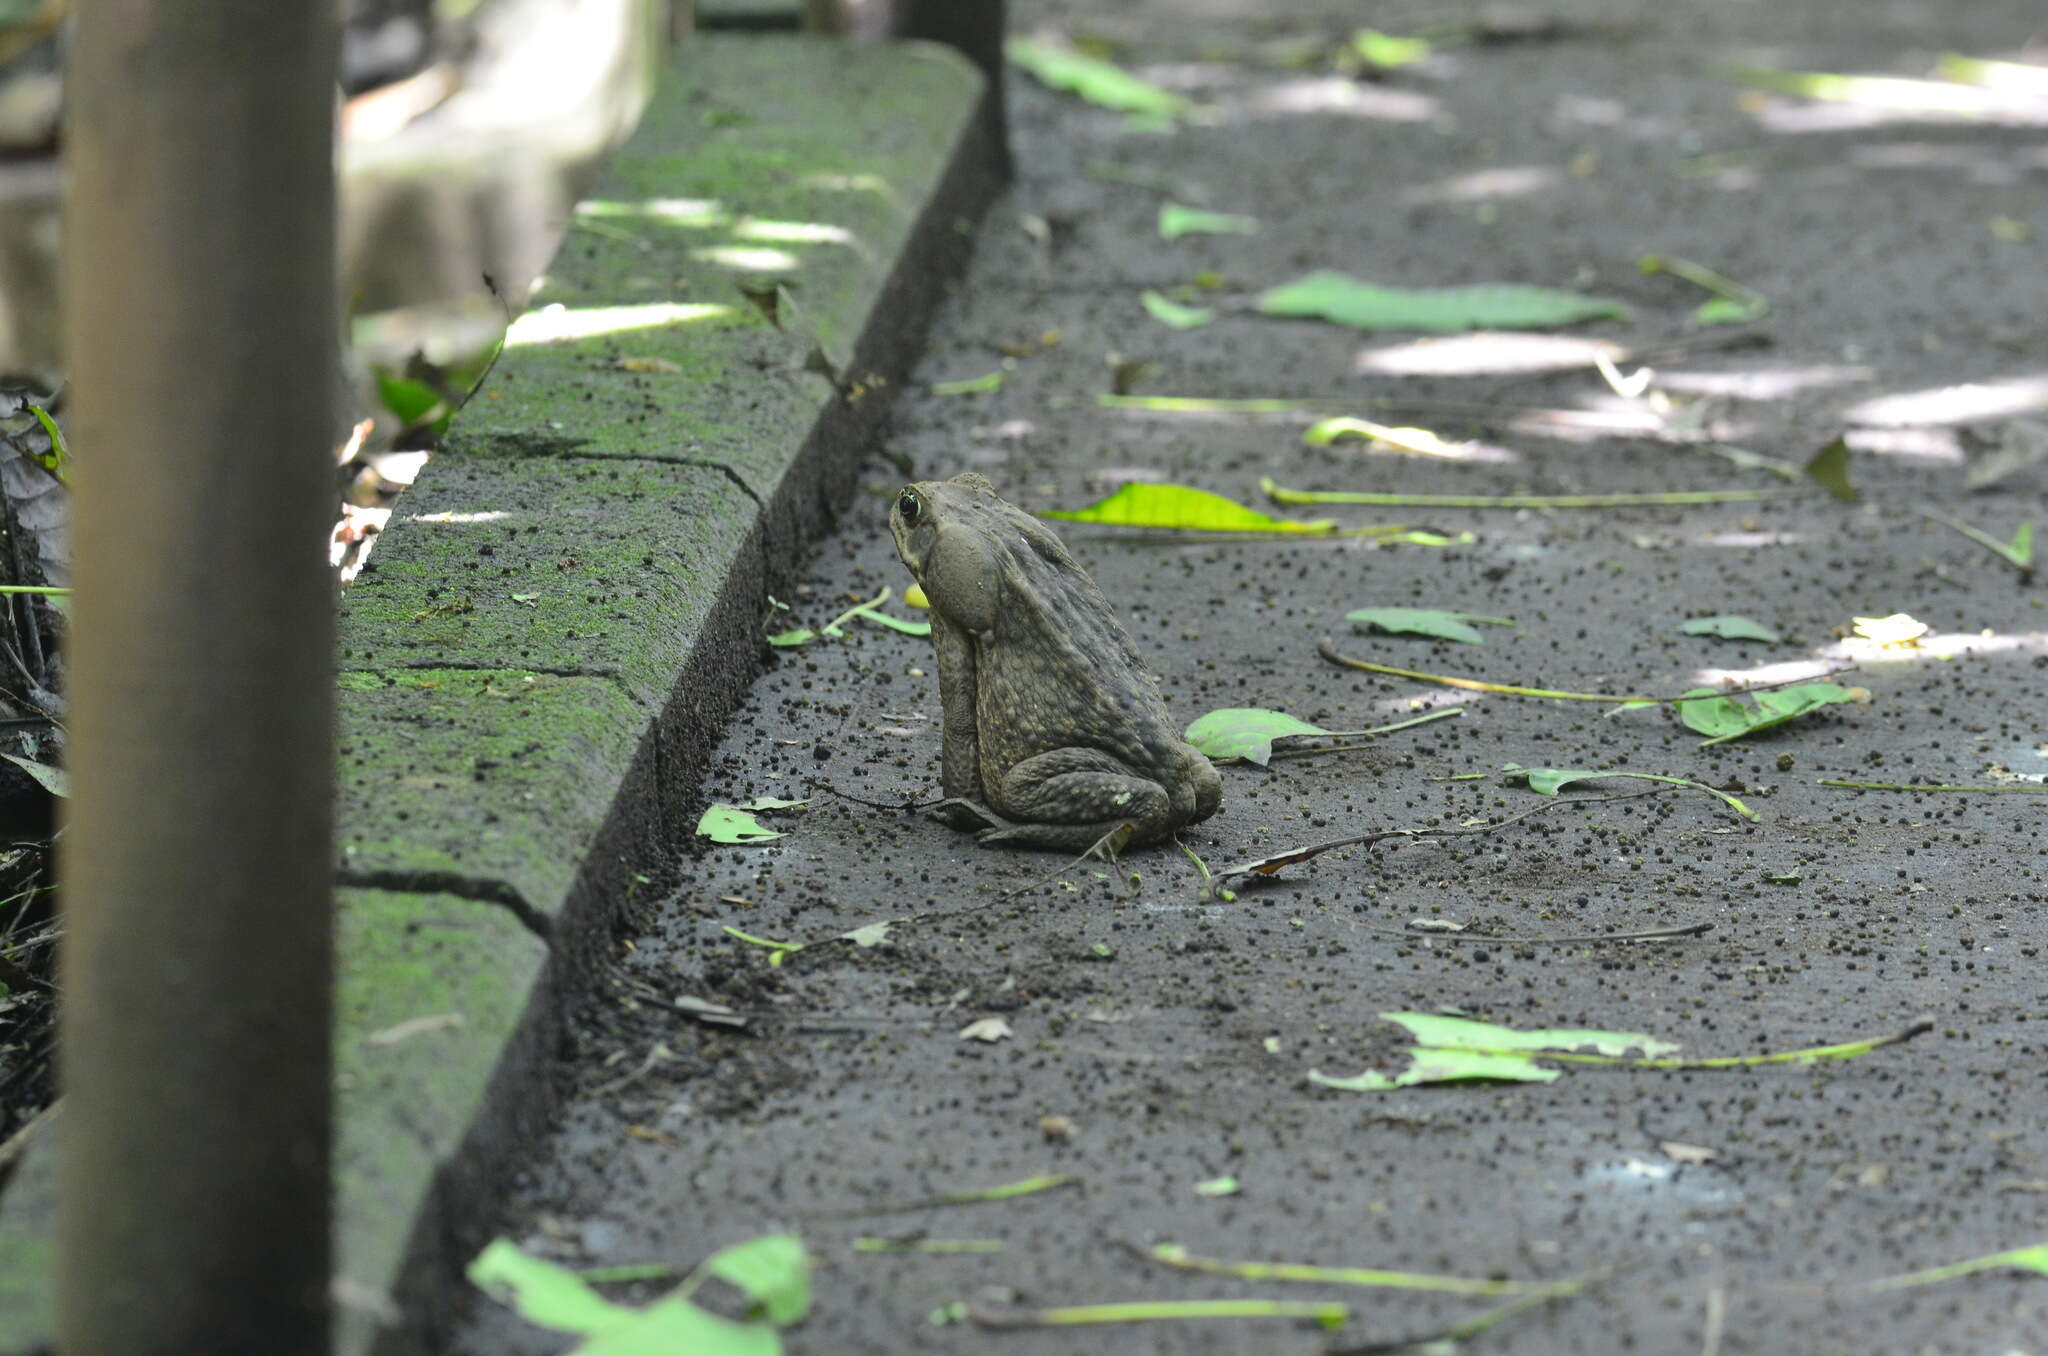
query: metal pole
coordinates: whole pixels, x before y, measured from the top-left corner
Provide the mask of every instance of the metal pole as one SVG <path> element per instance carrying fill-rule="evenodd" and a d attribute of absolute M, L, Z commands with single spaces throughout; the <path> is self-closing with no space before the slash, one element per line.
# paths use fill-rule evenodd
<path fill-rule="evenodd" d="M 64 333 L 75 401 L 68 436 L 78 460 L 70 818 L 61 853 L 65 938 L 57 1275 L 60 1345 L 66 1356 L 324 1353 L 328 1343 L 333 591 L 324 549 L 332 522 L 335 346 L 333 127 L 336 22 L 332 0 L 80 0 L 67 68 Z"/>

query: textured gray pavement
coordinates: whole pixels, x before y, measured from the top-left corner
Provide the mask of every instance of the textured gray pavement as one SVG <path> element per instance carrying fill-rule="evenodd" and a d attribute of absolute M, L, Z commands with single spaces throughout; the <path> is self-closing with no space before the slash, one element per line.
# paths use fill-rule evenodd
<path fill-rule="evenodd" d="M 2026 4 L 1555 4 L 1531 39 L 1459 48 L 1374 83 L 1277 63 L 1287 41 L 1471 17 L 1476 6 L 1019 5 L 1019 30 L 1087 28 L 1206 111 L 1163 136 L 1018 79 L 1011 99 L 1020 182 L 990 218 L 883 447 L 927 477 L 977 468 L 1026 508 L 1076 508 L 1135 470 L 1259 503 L 1258 482 L 1419 493 L 1649 491 L 1779 483 L 1697 445 L 1534 422 L 1516 411 L 1566 408 L 1644 424 L 1568 343 L 1433 341 L 1237 315 L 1182 333 L 1151 321 L 1137 295 L 1217 272 L 1226 304 L 1319 266 L 1409 285 L 1510 281 L 1577 287 L 1626 300 L 1635 318 L 1570 334 L 1673 349 L 1651 363 L 1668 410 L 1749 451 L 1798 461 L 1846 430 L 1864 507 L 1828 500 L 1595 512 L 1331 511 L 1350 523 L 1404 519 L 1474 540 L 1441 549 L 1063 530 L 1153 662 L 1175 716 L 1261 705 L 1348 730 L 1457 700 L 1466 712 L 1353 754 L 1227 771 L 1224 811 L 1183 837 L 1212 866 L 1339 834 L 1494 819 L 1537 803 L 1528 791 L 1470 778 L 1508 764 L 1623 768 L 1743 787 L 1755 824 L 1694 793 L 1550 811 L 1498 833 L 1331 855 L 1216 904 L 1170 847 L 999 903 L 1058 862 L 988 849 L 889 805 L 937 795 L 937 692 L 926 642 L 872 627 L 775 655 L 714 758 L 701 798 L 812 797 L 772 845 L 699 848 L 674 895 L 619 936 L 561 1067 L 577 1095 L 504 1211 L 509 1235 L 567 1263 L 694 1262 L 716 1247 L 784 1225 L 801 1229 L 818 1259 L 816 1310 L 787 1340 L 793 1352 L 1306 1353 L 1430 1330 L 1480 1307 L 1472 1300 L 1180 1275 L 1128 1250 L 1174 1240 L 1199 1255 L 1539 1279 L 1625 1265 L 1605 1287 L 1496 1328 L 1475 1351 L 2040 1352 L 2048 1321 L 2042 1278 L 1999 1273 L 1886 1295 L 1812 1291 L 2043 1241 L 2044 797 L 1845 792 L 1819 779 L 1987 784 L 2003 771 L 2042 775 L 2043 593 L 1988 552 L 1912 511 L 1932 506 L 2005 537 L 2044 506 L 2038 465 L 1982 496 L 1964 490 L 1980 444 L 2042 406 L 2042 105 L 1972 119 L 1752 94 L 1710 76 L 1709 62 L 1919 76 L 1946 50 L 2009 57 L 2042 32 Z M 1400 1064 L 1381 1011 L 1448 1008 L 1516 1025 L 1648 1031 L 1701 1056 L 1793 1049 L 1934 1022 L 1931 1033 L 1852 1062 L 1736 1071 L 1573 1070 L 1554 1083 L 1333 1093 L 1304 1077 Z M 1336 668 L 1317 655 L 1320 636 L 1375 662 L 1576 691 L 1677 693 L 1700 681 L 1854 662 L 1872 701 L 1709 750 L 1667 715 L 1463 692 Z M 1043 1305 L 1244 1295 L 1352 1300 L 1359 1314 L 1342 1334 L 1244 1321 L 1005 1334 L 927 1321 L 951 1300 Z M 1102 409 L 1112 354 L 1156 364 L 1139 393 L 1325 399 L 1495 450 L 1463 463 L 1300 444 L 1305 418 Z M 790 604 L 808 626 L 906 579 L 884 529 L 899 471 L 878 458 Z M 1690 348 L 1696 290 L 1636 268 L 1648 252 L 1702 261 L 1770 297 L 1766 347 Z M 1366 604 L 1430 605 L 1518 619 L 1478 648 L 1353 633 L 1342 614 Z M 1169 180 L 1182 200 L 1262 219 L 1259 235 L 1158 239 L 1158 193 L 1090 174 L 1102 161 Z M 1710 934 L 1656 947 L 1451 941 L 1402 931 L 1416 917 L 1520 939 L 1711 922 Z M 1046 1172 L 1077 1173 L 1081 1185 L 1005 1204 L 890 1212 L 889 1205 Z M 479 1305 L 458 1349 L 471 1355 L 560 1350 L 566 1342 Z M 1852 618 L 1904 611 L 1933 627 L 1920 652 L 1869 653 L 1842 636 Z M 779 965 L 725 930 L 808 943 L 915 912 L 874 950 L 821 946 Z M 1001 1238 L 992 1256 L 857 1254 L 855 1235 Z M 1685 617 L 1746 612 L 1788 636 L 1766 648 L 1678 635 Z M 747 1035 L 693 1025 L 668 1005 L 685 994 L 765 1014 Z M 994 395 L 930 395 L 1026 351 Z M 955 1033 L 995 1014 L 1015 1035 L 985 1046 Z M 1194 1185 L 1226 1174 L 1240 1193 L 1211 1199 Z"/>

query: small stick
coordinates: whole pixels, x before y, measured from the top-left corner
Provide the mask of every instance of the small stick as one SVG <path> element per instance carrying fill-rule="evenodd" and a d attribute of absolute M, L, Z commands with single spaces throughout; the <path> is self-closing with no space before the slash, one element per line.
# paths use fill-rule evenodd
<path fill-rule="evenodd" d="M 1277 503 L 1295 505 L 1353 505 L 1434 509 L 1500 510 L 1585 509 L 1703 505 L 1756 502 L 1805 495 L 1807 490 L 1774 488 L 1589 494 L 1477 496 L 1473 495 L 1429 495 L 1336 491 L 1311 492 L 1289 489 L 1264 478 L 1260 488 Z"/>
<path fill-rule="evenodd" d="M 1389 839 L 1417 840 L 1494 832 L 1522 819 L 1565 805 L 1585 805 L 1628 800 L 1664 794 L 1677 788 L 1658 787 L 1647 791 L 1601 796 L 1551 799 L 1503 819 L 1483 825 L 1443 829 L 1398 829 L 1374 831 L 1307 845 L 1216 872 L 1215 882 L 1220 883 L 1256 874 L 1269 876 L 1288 865 L 1294 865 L 1339 848 L 1370 844 Z"/>
<path fill-rule="evenodd" d="M 1363 671 L 1441 684 L 1466 690 L 1554 699 L 1641 705 L 1672 705 L 1715 697 L 1736 696 L 1826 681 L 1860 671 L 1854 666 L 1846 666 L 1815 675 L 1675 696 L 1650 696 L 1597 694 L 1500 684 L 1452 675 L 1436 674 L 1364 661 L 1338 652 L 1329 637 L 1319 637 L 1318 649 L 1324 658 L 1334 663 Z"/>
<path fill-rule="evenodd" d="M 1841 788 L 1878 791 L 1978 793 L 1995 794 L 2048 794 L 2048 784 L 2036 784 L 2005 786 L 1982 786 L 1943 784 L 1910 784 L 1865 782 L 1822 778 L 1817 785 Z"/>
<path fill-rule="evenodd" d="M 1469 941 L 1511 946 L 1616 943 L 1669 940 L 1702 935 L 1714 929 L 1712 921 L 1614 934 L 1587 934 L 1548 936 L 1504 936 L 1469 932 L 1443 932 L 1379 927 L 1367 924 L 1355 924 L 1359 929 L 1379 935 L 1409 940 Z"/>

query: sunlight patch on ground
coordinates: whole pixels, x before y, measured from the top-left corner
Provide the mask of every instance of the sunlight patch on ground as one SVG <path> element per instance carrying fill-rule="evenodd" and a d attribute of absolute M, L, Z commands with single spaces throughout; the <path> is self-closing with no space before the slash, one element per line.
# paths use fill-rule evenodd
<path fill-rule="evenodd" d="M 1649 411 L 1572 409 L 1524 411 L 1499 419 L 1503 428 L 1516 435 L 1576 444 L 1590 444 L 1617 437 L 1644 437 L 1659 435 L 1665 428 L 1665 418 Z"/>
<path fill-rule="evenodd" d="M 1843 437 L 1852 451 L 1876 454 L 1900 460 L 1949 465 L 1960 464 L 1966 459 L 1959 440 L 1952 430 L 1944 428 L 1865 429 L 1850 429 Z"/>
<path fill-rule="evenodd" d="M 733 315 L 733 307 L 721 304 L 691 303 L 653 303 L 641 305 L 572 309 L 557 302 L 519 317 L 505 334 L 505 347 L 512 347 L 697 322 Z"/>
<path fill-rule="evenodd" d="M 507 511 L 456 512 L 445 511 L 424 515 L 408 515 L 406 522 L 464 524 L 500 521 L 511 516 Z"/>
<path fill-rule="evenodd" d="M 2048 376 L 2026 375 L 1880 396 L 1853 406 L 1844 412 L 1847 419 L 1859 424 L 1886 425 L 1944 424 L 2001 418 L 2048 407 Z"/>
<path fill-rule="evenodd" d="M 823 243 L 850 244 L 854 238 L 846 228 L 825 223 L 746 218 L 734 226 L 731 233 L 735 238 L 755 242 L 782 243 Z"/>
<path fill-rule="evenodd" d="M 1961 146 L 1936 142 L 1913 141 L 1857 146 L 1848 149 L 1848 163 L 1857 169 L 1961 171 L 1972 183 L 2008 184 L 2041 167 L 2038 162 L 2030 165 L 2024 157 L 1987 148 Z"/>
<path fill-rule="evenodd" d="M 652 221 L 688 228 L 714 228 L 726 225 L 732 217 L 722 202 L 714 200 L 679 198 L 657 198 L 638 201 L 590 199 L 577 203 L 574 212 L 581 219 L 632 219 Z"/>
<path fill-rule="evenodd" d="M 1819 72 L 1751 71 L 1733 77 L 1744 83 L 1762 83 L 1802 97 L 1761 97 L 1744 101 L 1745 108 L 1766 131 L 1788 134 L 1840 131 L 1906 122 L 1960 122 L 2008 126 L 2037 126 L 2048 124 L 2048 100 L 2036 92 L 1987 88 L 1944 81 L 1882 75 L 1850 75 Z"/>
<path fill-rule="evenodd" d="M 1829 672 L 1842 667 L 1841 656 L 1835 656 L 1832 661 L 1820 659 L 1792 660 L 1758 664 L 1745 668 L 1704 667 L 1694 672 L 1690 685 L 1721 689 L 1731 686 L 1747 686 L 1772 683 L 1784 683 L 1823 679 Z"/>
<path fill-rule="evenodd" d="M 1731 531 L 1708 534 L 1693 539 L 1695 544 L 1720 548 L 1749 549 L 1800 544 L 1808 539 L 1805 533 L 1793 532 Z"/>
<path fill-rule="evenodd" d="M 1451 337 L 1413 340 L 1360 350 L 1353 364 L 1358 373 L 1454 376 L 1580 369 L 1594 367 L 1597 355 L 1616 361 L 1623 350 L 1611 341 L 1574 336 L 1493 331 L 1478 331 Z"/>
<path fill-rule="evenodd" d="M 1526 196 L 1560 185 L 1565 177 L 1557 168 L 1544 166 L 1503 166 L 1457 175 L 1405 190 L 1399 196 L 1402 203 L 1433 204 L 1480 201 L 1508 197 Z"/>
<path fill-rule="evenodd" d="M 2048 654 L 2048 634 L 2007 634 L 1986 630 L 1973 633 L 1951 632 L 1929 632 L 1911 646 L 1888 646 L 1856 637 L 1837 641 L 1816 652 L 1821 658 L 1868 667 L 1885 664 L 2004 654 Z"/>
<path fill-rule="evenodd" d="M 710 246 L 691 251 L 692 258 L 734 271 L 757 273 L 784 273 L 799 269 L 802 263 L 795 255 L 787 251 L 763 246 Z"/>
<path fill-rule="evenodd" d="M 1436 98 L 1415 92 L 1361 84 L 1350 79 L 1335 76 L 1295 79 L 1226 99 L 1207 108 L 1203 120 L 1224 124 L 1283 116 L 1332 115 L 1393 122 L 1426 122 L 1438 116 L 1442 107 Z"/>
<path fill-rule="evenodd" d="M 1817 364 L 1746 371 L 1719 372 L 1659 370 L 1657 380 L 1660 386 L 1672 390 L 1697 394 L 1723 395 L 1745 400 L 1770 400 L 1786 398 L 1804 391 L 1852 384 L 1872 380 L 1874 369 L 1864 365 Z"/>

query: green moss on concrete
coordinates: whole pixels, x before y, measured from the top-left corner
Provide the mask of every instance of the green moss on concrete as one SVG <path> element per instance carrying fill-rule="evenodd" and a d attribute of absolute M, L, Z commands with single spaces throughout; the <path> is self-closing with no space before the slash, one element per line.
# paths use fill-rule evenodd
<path fill-rule="evenodd" d="M 401 500 L 391 531 L 343 602 L 342 665 L 370 671 L 422 663 L 483 668 L 509 667 L 613 677 L 651 714 L 665 700 L 758 513 L 754 502 L 719 469 L 622 460 L 458 454 L 436 458 L 424 482 Z"/>
<path fill-rule="evenodd" d="M 0 1353 L 16 1356 L 47 1344 L 53 1338 L 56 1322 L 54 1295 L 56 1192 L 55 1125 L 47 1122 L 18 1165 L 0 1202 Z"/>
<path fill-rule="evenodd" d="M 435 1175 L 449 1161 L 476 1120 L 498 1061 L 524 1014 L 546 959 L 545 948 L 507 909 L 444 896 L 347 889 L 339 901 L 336 1067 L 337 1268 L 343 1279 L 371 1294 L 389 1294 L 396 1286 L 419 1208 Z M 364 1313 L 343 1311 L 338 1350 L 366 1350 L 371 1329 Z"/>
<path fill-rule="evenodd" d="M 430 1185 L 470 1131 L 502 1054 L 524 1016 L 546 959 L 546 949 L 507 909 L 444 896 L 343 889 L 337 898 L 337 942 L 335 1156 L 337 1269 L 358 1296 L 386 1296 L 394 1289 Z M 0 1210 L 0 1352 L 25 1352 L 52 1340 L 56 1157 L 61 1122 L 35 1142 L 9 1187 Z M 337 1353 L 368 1351 L 375 1325 L 361 1305 L 344 1305 L 338 1313 Z"/>
<path fill-rule="evenodd" d="M 615 680 L 503 670 L 448 669 L 395 672 L 368 688 L 360 671 L 347 674 L 340 696 L 339 866 L 359 880 L 371 873 L 442 873 L 510 886 L 538 913 L 550 915 L 561 909 L 582 858 L 603 824 L 650 718 Z"/>
<path fill-rule="evenodd" d="M 809 365 L 818 349 L 843 366 L 981 94 L 982 78 L 958 55 L 938 49 L 779 38 L 707 37 L 686 45 L 630 141 L 586 202 L 519 331 L 606 311 L 610 332 L 512 344 L 414 489 L 343 606 L 341 865 L 360 879 L 429 871 L 512 888 L 540 914 L 556 913 L 679 673 L 698 662 L 708 613 L 744 552 L 815 424 L 841 395 Z M 775 324 L 740 290 L 741 281 L 784 283 Z M 615 308 L 700 307 L 681 316 Z"/>

